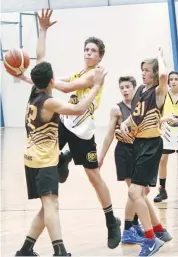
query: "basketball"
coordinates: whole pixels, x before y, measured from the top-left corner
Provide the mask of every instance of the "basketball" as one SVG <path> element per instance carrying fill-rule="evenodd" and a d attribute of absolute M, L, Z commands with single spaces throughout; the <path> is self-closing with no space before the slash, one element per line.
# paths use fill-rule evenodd
<path fill-rule="evenodd" d="M 17 76 L 23 74 L 28 67 L 29 67 L 30 61 L 29 55 L 21 49 L 19 48 L 13 48 L 15 49 L 11 49 L 5 54 L 4 59 L 4 64 L 6 71 L 10 74 L 14 76 Z"/>

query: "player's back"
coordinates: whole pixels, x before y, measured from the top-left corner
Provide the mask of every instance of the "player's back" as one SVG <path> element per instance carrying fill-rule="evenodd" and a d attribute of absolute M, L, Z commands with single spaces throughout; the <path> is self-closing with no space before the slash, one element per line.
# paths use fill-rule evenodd
<path fill-rule="evenodd" d="M 59 151 L 58 146 L 58 129 L 59 115 L 55 112 L 49 121 L 44 121 L 42 118 L 43 105 L 46 100 L 52 97 L 45 92 L 38 89 L 34 86 L 32 89 L 29 99 L 26 112 L 25 124 L 27 136 L 27 140 L 24 157 L 25 161 L 25 165 L 32 168 L 40 168 L 45 167 L 56 166 L 58 162 Z"/>

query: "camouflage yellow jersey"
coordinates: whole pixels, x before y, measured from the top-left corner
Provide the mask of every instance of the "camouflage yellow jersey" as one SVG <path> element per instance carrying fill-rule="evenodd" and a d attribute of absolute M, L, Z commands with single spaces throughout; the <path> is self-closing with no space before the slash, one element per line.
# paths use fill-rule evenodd
<path fill-rule="evenodd" d="M 95 127 L 94 114 L 95 110 L 99 107 L 101 96 L 103 90 L 103 86 L 101 88 L 95 98 L 95 99 L 88 109 L 84 114 L 79 116 L 65 115 L 61 115 L 61 120 L 64 124 L 66 128 L 77 136 L 82 139 L 88 140 L 92 138 L 95 132 Z M 76 104 L 86 97 L 89 93 L 91 89 L 87 87 L 87 89 L 76 90 L 70 97 L 69 102 L 73 104 Z M 87 73 L 83 71 L 77 74 L 76 74 L 71 77 L 71 81 L 72 81 L 80 77 L 85 74 Z"/>
<path fill-rule="evenodd" d="M 161 127 L 162 131 L 162 135 L 163 141 L 164 149 L 169 150 L 178 150 L 178 122 L 170 121 L 171 120 L 164 122 Z M 165 102 L 163 110 L 163 116 L 173 115 L 178 118 L 178 97 L 176 98 L 174 102 L 172 98 L 170 92 L 168 92 Z"/>
<path fill-rule="evenodd" d="M 49 122 L 44 122 L 41 118 L 41 113 L 44 102 L 48 99 L 52 97 L 44 92 L 40 91 L 34 86 L 32 89 L 30 97 L 28 102 L 25 121 L 26 133 L 27 136 L 25 149 L 24 158 L 25 165 L 32 168 L 40 168 L 54 166 L 58 164 L 59 153 L 58 140 L 58 129 L 59 115 L 55 113 Z"/>
<path fill-rule="evenodd" d="M 156 87 L 158 86 L 154 86 L 150 88 L 145 91 L 143 91 L 145 87 L 144 85 L 141 85 L 137 90 L 134 97 L 132 101 L 131 112 L 131 119 L 133 127 L 132 130 L 133 136 L 136 138 L 155 138 L 160 136 L 161 135 L 160 124 L 161 112 L 156 103 Z"/>

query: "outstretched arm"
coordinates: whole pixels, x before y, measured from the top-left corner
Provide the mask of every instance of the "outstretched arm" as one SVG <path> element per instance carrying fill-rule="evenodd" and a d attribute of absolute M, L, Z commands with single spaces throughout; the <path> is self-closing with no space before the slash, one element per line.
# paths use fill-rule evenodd
<path fill-rule="evenodd" d="M 158 54 L 158 58 L 159 74 L 159 85 L 156 90 L 156 101 L 158 108 L 161 108 L 164 103 L 165 97 L 168 91 L 168 84 L 167 86 L 168 77 L 166 67 L 163 58 L 163 52 L 161 48 L 160 47 Z"/>
<path fill-rule="evenodd" d="M 45 12 L 43 8 L 40 16 L 38 13 L 38 17 L 40 28 L 39 37 L 37 43 L 36 55 L 37 57 L 37 63 L 39 63 L 45 60 L 45 56 L 46 42 L 46 35 L 48 28 L 55 24 L 58 21 L 53 21 L 52 23 L 50 19 L 53 11 L 49 9 L 48 8 Z"/>
<path fill-rule="evenodd" d="M 104 140 L 103 143 L 99 157 L 98 156 L 99 167 L 101 167 L 103 163 L 105 157 L 113 140 L 114 136 L 114 132 L 116 127 L 117 121 L 119 116 L 121 116 L 121 114 L 119 106 L 115 106 L 111 109 L 110 116 L 110 121 L 108 130 Z"/>
<path fill-rule="evenodd" d="M 74 105 L 74 104 L 67 103 L 67 104 L 62 103 L 52 98 L 51 98 L 46 101 L 45 102 L 44 107 L 50 111 L 54 112 L 55 113 L 67 115 L 80 115 L 84 114 L 87 109 L 88 109 L 90 105 L 93 101 L 96 95 L 103 84 L 104 77 L 106 76 L 106 71 L 105 73 L 104 69 L 98 68 L 96 70 L 95 68 L 94 84 L 93 88 L 90 91 L 88 95 L 89 96 L 85 98 L 77 104 Z"/>
<path fill-rule="evenodd" d="M 55 89 L 56 89 L 65 93 L 73 92 L 73 91 L 82 89 L 91 88 L 93 85 L 94 69 L 92 69 L 86 74 L 81 77 L 69 82 L 64 81 L 60 80 L 55 80 Z"/>
<path fill-rule="evenodd" d="M 39 37 L 37 43 L 36 54 L 37 60 L 37 64 L 43 61 L 44 61 L 45 57 L 45 51 L 46 41 L 46 37 L 47 29 L 56 23 L 56 21 L 52 22 L 51 23 L 50 18 L 52 14 L 52 10 L 48 9 L 45 12 L 43 8 L 41 15 L 35 14 L 38 15 L 39 25 L 40 23 L 40 28 Z M 19 79 L 26 82 L 30 84 L 33 84 L 32 79 L 28 77 L 23 74 L 17 77 L 19 78 Z"/>

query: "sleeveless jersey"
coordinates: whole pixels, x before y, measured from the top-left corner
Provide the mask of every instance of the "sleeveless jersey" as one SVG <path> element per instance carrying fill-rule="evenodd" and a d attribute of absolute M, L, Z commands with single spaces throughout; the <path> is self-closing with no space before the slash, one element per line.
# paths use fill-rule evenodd
<path fill-rule="evenodd" d="M 27 105 L 25 123 L 27 139 L 25 151 L 24 156 L 25 165 L 32 168 L 40 168 L 54 166 L 58 164 L 59 155 L 58 138 L 58 128 L 59 116 L 56 112 L 53 116 L 50 121 L 46 122 L 42 121 L 41 116 L 41 112 L 44 102 L 48 99 L 52 97 L 45 93 L 40 91 L 34 86 L 32 89 L 30 97 Z"/>
<path fill-rule="evenodd" d="M 178 122 L 167 121 L 167 122 L 162 123 L 161 129 L 162 129 L 163 147 L 168 150 L 178 150 Z M 168 91 L 165 102 L 163 110 L 163 116 L 168 116 L 166 115 L 172 114 L 178 117 L 178 100 L 174 103 L 169 92 Z"/>
<path fill-rule="evenodd" d="M 121 142 L 128 143 L 132 144 L 134 139 L 131 133 L 128 134 L 129 138 L 129 139 L 124 138 L 122 132 L 121 134 L 119 120 L 118 118 L 117 124 L 115 130 L 115 136 L 117 140 Z M 119 105 L 120 109 L 122 116 L 122 121 L 124 121 L 130 116 L 131 110 L 124 102 L 120 102 L 119 104 L 118 102 L 118 107 Z"/>
<path fill-rule="evenodd" d="M 156 103 L 156 87 L 158 86 L 154 86 L 143 92 L 143 89 L 146 87 L 142 84 L 137 90 L 134 97 L 132 101 L 131 112 L 131 119 L 133 127 L 132 128 L 132 132 L 135 138 L 153 138 L 158 137 L 161 135 L 160 124 L 161 113 Z"/>
<path fill-rule="evenodd" d="M 61 120 L 64 124 L 66 128 L 77 136 L 82 139 L 88 140 L 92 138 L 95 132 L 94 111 L 98 108 L 100 101 L 101 95 L 103 90 L 103 86 L 101 88 L 96 96 L 94 101 L 83 115 L 77 116 L 61 115 Z M 73 104 L 77 104 L 80 100 L 84 99 L 89 93 L 91 89 L 87 88 L 88 89 L 83 89 L 75 91 L 70 97 L 69 102 Z M 71 77 L 71 81 L 76 79 L 80 77 L 85 74 L 87 73 L 83 71 Z"/>

